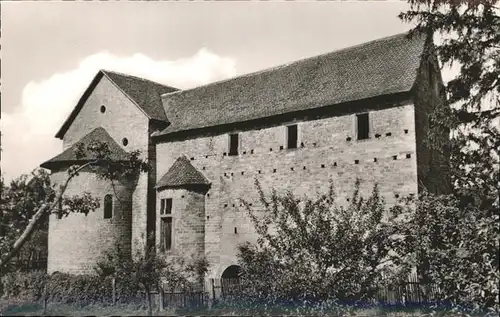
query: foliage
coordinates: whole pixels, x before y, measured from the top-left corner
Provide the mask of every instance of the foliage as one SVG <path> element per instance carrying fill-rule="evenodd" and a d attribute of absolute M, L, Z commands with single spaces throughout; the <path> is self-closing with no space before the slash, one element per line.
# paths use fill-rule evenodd
<path fill-rule="evenodd" d="M 406 239 L 405 249 L 414 259 L 407 258 L 408 262 L 418 266 L 422 278 L 437 283 L 443 291 L 443 299 L 459 307 L 465 307 L 478 311 L 488 309 L 499 311 L 498 284 L 500 280 L 499 270 L 499 229 L 500 129 L 500 19 L 497 1 L 471 1 L 465 2 L 446 0 L 409 0 L 412 9 L 399 15 L 402 20 L 417 22 L 413 31 L 441 35 L 442 41 L 434 48 L 443 66 L 458 66 L 459 74 L 446 84 L 445 90 L 449 106 L 435 111 L 431 117 L 432 123 L 448 127 L 451 131 L 451 166 L 454 188 L 453 196 L 435 196 L 424 193 L 418 198 L 416 211 L 408 212 L 411 216 L 408 225 L 404 227 Z M 432 146 L 439 146 L 430 133 L 428 143 Z"/>
<path fill-rule="evenodd" d="M 484 1 L 420 0 L 409 0 L 412 9 L 399 15 L 403 21 L 417 22 L 413 32 L 423 32 L 429 34 L 439 33 L 443 39 L 441 44 L 435 46 L 435 50 L 443 66 L 459 65 L 460 73 L 446 85 L 446 93 L 450 107 L 437 108 L 431 116 L 433 125 L 444 125 L 452 132 L 451 143 L 451 165 L 456 194 L 475 200 L 484 208 L 499 209 L 498 191 L 500 175 L 499 169 L 500 133 L 500 23 L 499 9 L 495 1 L 488 0 Z M 434 137 L 431 133 L 428 140 L 430 145 L 439 147 Z"/>
<path fill-rule="evenodd" d="M 238 259 L 243 272 L 241 276 L 245 294 L 258 300 L 273 303 L 282 301 L 301 302 L 350 301 L 370 300 L 374 297 L 377 286 L 382 285 L 389 279 L 394 279 L 405 272 L 398 272 L 391 260 L 392 256 L 390 251 L 398 240 L 392 238 L 397 229 L 396 215 L 390 216 L 376 185 L 369 199 L 362 199 L 359 190 L 359 180 L 355 185 L 355 190 L 347 207 L 337 205 L 332 182 L 327 193 L 315 199 L 299 199 L 290 192 L 282 195 L 273 190 L 269 200 L 265 195 L 257 179 L 256 184 L 264 210 L 260 212 L 251 209 L 249 203 L 243 202 L 258 235 L 257 245 L 245 244 L 239 246 Z"/>
<path fill-rule="evenodd" d="M 159 290 L 160 286 L 162 282 L 177 290 L 181 290 L 188 291 L 194 289 L 200 277 L 203 278 L 208 270 L 208 262 L 204 259 L 189 261 L 177 258 L 168 259 L 160 253 L 154 252 L 153 247 L 144 253 L 137 251 L 136 257 L 131 257 L 129 253 L 123 251 L 118 244 L 112 249 L 105 253 L 97 263 L 95 269 L 97 274 L 103 278 L 111 276 L 115 277 L 118 282 L 127 280 L 129 284 L 125 286 L 139 290 Z"/>
<path fill-rule="evenodd" d="M 34 272 L 14 272 L 8 273 L 2 276 L 2 284 L 4 291 L 3 297 L 10 298 L 22 299 L 33 302 L 46 300 L 52 303 L 75 303 L 79 305 L 86 305 L 96 303 L 110 303 L 112 296 L 112 285 L 110 279 L 102 279 L 97 276 L 91 275 L 73 275 L 61 273 L 56 273 L 49 275 L 44 272 L 38 271 Z"/>
<path fill-rule="evenodd" d="M 54 195 L 54 191 L 50 184 L 49 174 L 45 171 L 40 169 L 32 172 L 30 177 L 25 174 L 6 185 L 2 177 L 0 187 L 1 191 L 0 206 L 0 254 L 4 254 L 11 246 L 15 240 L 21 233 L 35 213 L 39 205 L 46 201 L 51 199 Z M 47 250 L 48 217 L 44 217 L 34 229 L 33 236 L 26 243 L 20 251 L 16 260 L 26 261 L 30 261 L 38 257 L 47 258 Z"/>
<path fill-rule="evenodd" d="M 422 193 L 419 197 L 414 208 L 404 211 L 409 215 L 407 223 L 401 227 L 401 233 L 405 238 L 398 253 L 408 255 L 403 262 L 407 265 L 418 267 L 422 279 L 437 284 L 442 291 L 442 300 L 454 307 L 475 311 L 493 310 L 498 312 L 499 306 L 499 284 L 500 278 L 499 265 L 500 222 L 498 214 L 485 211 L 472 204 L 463 205 L 460 200 L 453 196 L 438 196 Z"/>
<path fill-rule="evenodd" d="M 148 304 L 149 311 L 152 312 L 151 291 L 160 291 L 162 288 L 162 283 L 177 291 L 190 292 L 194 291 L 203 279 L 208 269 L 208 262 L 204 259 L 187 262 L 182 260 L 170 259 L 170 261 L 163 256 L 155 252 L 153 246 L 144 253 L 138 251 L 134 258 L 121 249 L 118 244 L 113 249 L 105 253 L 103 257 L 97 262 L 95 270 L 100 278 L 116 278 L 116 286 L 118 292 L 136 291 L 144 291 L 146 295 Z"/>

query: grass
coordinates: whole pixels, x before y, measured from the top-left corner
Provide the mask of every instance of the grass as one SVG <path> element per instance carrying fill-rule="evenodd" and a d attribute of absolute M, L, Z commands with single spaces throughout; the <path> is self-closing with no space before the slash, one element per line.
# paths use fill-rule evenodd
<path fill-rule="evenodd" d="M 137 316 L 147 316 L 147 306 L 138 304 L 118 304 L 114 305 L 96 304 L 83 306 L 74 304 L 70 304 L 48 303 L 45 315 L 56 316 Z M 301 312 L 285 312 L 282 308 L 276 307 L 269 307 L 265 309 L 240 309 L 220 306 L 209 309 L 208 308 L 188 309 L 178 309 L 168 308 L 163 311 L 154 310 L 154 316 L 181 316 L 185 315 L 194 316 L 241 316 L 256 315 L 261 316 L 265 315 L 270 316 L 283 315 L 296 316 L 300 316 Z M 379 317 L 377 316 L 392 317 L 410 317 L 414 316 L 423 317 L 457 316 L 458 315 L 445 311 L 432 314 L 432 310 L 426 309 L 395 307 L 375 307 L 373 308 L 354 308 L 343 314 L 332 312 L 321 315 L 328 316 Z M 36 303 L 20 300 L 0 300 L 0 311 L 1 315 L 15 316 L 43 316 L 43 305 L 40 303 Z M 313 316 L 321 316 L 318 313 Z"/>

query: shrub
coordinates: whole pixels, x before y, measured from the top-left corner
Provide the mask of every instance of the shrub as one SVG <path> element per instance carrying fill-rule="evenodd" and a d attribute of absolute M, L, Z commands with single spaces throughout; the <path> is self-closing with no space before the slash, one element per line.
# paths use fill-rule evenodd
<path fill-rule="evenodd" d="M 48 276 L 45 272 L 13 272 L 2 275 L 2 284 L 4 291 L 3 298 L 11 298 L 22 299 L 28 301 L 34 301 L 45 300 L 55 303 L 76 303 L 80 305 L 86 305 L 96 303 L 102 303 L 111 302 L 112 294 L 112 285 L 110 279 L 101 279 L 97 276 L 87 275 L 73 275 L 62 273 L 56 273 Z"/>
<path fill-rule="evenodd" d="M 397 220 L 387 210 L 376 185 L 368 199 L 363 199 L 359 192 L 359 180 L 355 185 L 355 190 L 347 207 L 337 205 L 332 183 L 327 194 L 321 195 L 315 199 L 299 199 L 290 192 L 283 195 L 273 191 L 269 199 L 263 192 L 258 181 L 255 182 L 264 208 L 263 212 L 257 212 L 245 203 L 247 210 L 258 236 L 257 244 L 246 243 L 239 246 L 238 258 L 242 271 L 243 295 L 249 299 L 287 306 L 298 303 L 320 307 L 327 301 L 350 303 L 373 300 L 378 287 L 390 279 L 396 279 L 400 273 L 392 261 L 391 251 L 398 241 L 392 238 L 397 231 Z"/>

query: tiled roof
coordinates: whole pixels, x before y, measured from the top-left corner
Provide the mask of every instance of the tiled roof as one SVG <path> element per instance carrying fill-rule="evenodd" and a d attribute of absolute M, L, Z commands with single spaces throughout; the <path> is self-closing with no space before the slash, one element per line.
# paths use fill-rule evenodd
<path fill-rule="evenodd" d="M 184 156 L 180 156 L 174 163 L 167 172 L 163 175 L 158 183 L 157 182 L 156 188 L 172 187 L 176 187 L 194 185 L 210 185 L 210 183 L 203 174 L 196 169 L 190 162 L 188 158 Z"/>
<path fill-rule="evenodd" d="M 74 108 L 57 133 L 55 137 L 62 139 L 65 133 L 76 117 L 85 103 L 87 99 L 104 75 L 127 95 L 144 113 L 148 118 L 163 121 L 168 121 L 162 104 L 161 97 L 162 94 L 168 93 L 178 90 L 175 88 L 167 86 L 148 80 L 129 75 L 119 73 L 106 70 L 100 70 L 96 75 L 79 100 L 77 104 Z"/>
<path fill-rule="evenodd" d="M 173 92 L 178 89 L 163 85 L 152 81 L 137 77 L 107 70 L 101 70 L 105 75 L 136 103 L 146 114 L 149 118 L 163 121 L 167 120 L 161 99 L 162 94 Z"/>
<path fill-rule="evenodd" d="M 171 125 L 155 136 L 176 132 L 258 119 L 282 114 L 327 106 L 384 95 L 410 91 L 415 82 L 425 42 L 425 37 L 416 35 L 409 40 L 404 33 L 333 52 L 298 61 L 285 65 L 187 90 L 183 90 L 163 95 L 162 97 L 165 110 Z"/>
<path fill-rule="evenodd" d="M 93 141 L 98 141 L 107 144 L 109 149 L 111 153 L 110 158 L 117 161 L 123 160 L 127 160 L 128 156 L 127 152 L 122 149 L 113 139 L 106 131 L 104 128 L 100 127 L 95 129 L 86 135 L 79 141 L 64 151 L 60 154 L 49 160 L 45 162 L 40 165 L 41 167 L 49 169 L 55 165 L 62 163 L 69 163 L 84 162 L 93 159 L 89 156 L 82 157 L 77 159 L 76 153 L 79 143 L 83 144 L 85 148 Z"/>

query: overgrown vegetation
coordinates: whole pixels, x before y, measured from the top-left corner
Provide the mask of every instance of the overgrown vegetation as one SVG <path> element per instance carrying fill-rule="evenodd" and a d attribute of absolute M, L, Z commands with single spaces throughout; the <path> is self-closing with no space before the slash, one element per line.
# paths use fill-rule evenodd
<path fill-rule="evenodd" d="M 117 246 L 114 249 L 106 253 L 96 266 L 96 271 L 99 276 L 104 279 L 114 278 L 117 281 L 116 286 L 117 292 L 122 292 L 126 293 L 131 290 L 144 292 L 148 306 L 148 312 L 152 315 L 152 302 L 151 295 L 152 291 L 160 292 L 165 284 L 170 288 L 187 293 L 195 291 L 199 291 L 202 286 L 199 282 L 204 280 L 205 275 L 208 270 L 208 262 L 204 259 L 195 260 L 190 262 L 180 259 L 167 259 L 164 255 L 156 253 L 153 247 L 146 253 L 139 252 L 133 257 L 126 253 Z"/>
<path fill-rule="evenodd" d="M 255 211 L 245 202 L 246 208 L 259 237 L 257 245 L 246 244 L 239 246 L 239 260 L 243 271 L 242 278 L 246 287 L 245 291 L 256 300 L 274 303 L 283 301 L 322 302 L 328 301 L 353 303 L 361 301 L 371 301 L 374 297 L 377 287 L 399 278 L 405 272 L 399 272 L 392 260 L 391 250 L 395 249 L 394 245 L 398 240 L 392 239 L 401 223 L 394 214 L 390 216 L 376 186 L 369 198 L 363 199 L 360 195 L 358 181 L 355 187 L 354 193 L 347 207 L 337 205 L 333 184 L 331 184 L 328 193 L 315 199 L 299 199 L 290 192 L 280 196 L 275 190 L 267 199 L 256 179 L 263 210 Z"/>
<path fill-rule="evenodd" d="M 238 258 L 241 269 L 242 289 L 231 298 L 234 305 L 253 306 L 281 305 L 320 312 L 337 307 L 356 305 L 377 304 L 377 290 L 386 286 L 404 283 L 412 269 L 417 269 L 425 302 L 436 307 L 451 307 L 457 311 L 477 313 L 499 313 L 499 253 L 500 227 L 498 214 L 483 210 L 472 204 L 464 204 L 454 196 L 437 196 L 424 193 L 417 198 L 408 198 L 388 209 L 375 186 L 370 196 L 364 199 L 360 195 L 358 183 L 347 207 L 337 206 L 332 184 L 327 194 L 314 199 L 299 199 L 290 192 L 279 194 L 273 190 L 268 198 L 256 180 L 263 210 L 245 203 L 246 209 L 258 235 L 257 244 L 244 244 L 239 246 Z M 437 286 L 439 291 L 433 299 L 429 295 L 430 286 Z"/>

